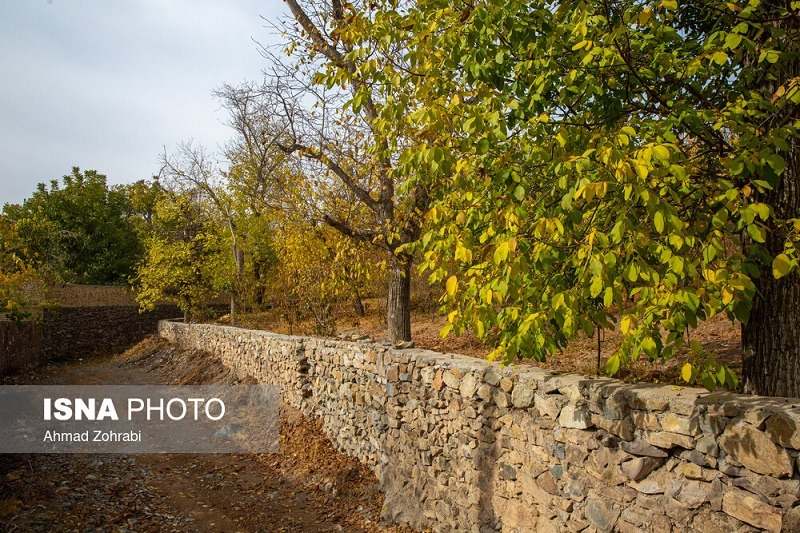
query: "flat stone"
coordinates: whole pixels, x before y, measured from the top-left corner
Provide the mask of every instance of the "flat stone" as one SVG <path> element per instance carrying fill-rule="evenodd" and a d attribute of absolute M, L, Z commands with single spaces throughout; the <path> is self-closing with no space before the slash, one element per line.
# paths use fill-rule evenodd
<path fill-rule="evenodd" d="M 775 442 L 784 447 L 796 449 L 800 449 L 800 411 L 796 410 L 789 410 L 772 414 L 766 422 L 766 434 Z"/>
<path fill-rule="evenodd" d="M 700 451 L 696 450 L 687 450 L 681 453 L 679 457 L 684 460 L 689 461 L 693 463 L 702 467 L 708 466 L 709 464 L 704 455 Z"/>
<path fill-rule="evenodd" d="M 782 526 L 782 515 L 769 505 L 743 491 L 736 489 L 731 489 L 723 495 L 722 509 L 726 514 L 759 528 L 776 533 L 780 533 Z"/>
<path fill-rule="evenodd" d="M 494 388 L 490 385 L 484 383 L 478 387 L 477 392 L 478 397 L 487 402 L 491 401 Z"/>
<path fill-rule="evenodd" d="M 640 456 L 644 456 L 660 458 L 665 458 L 669 455 L 661 449 L 651 445 L 644 441 L 640 440 L 633 440 L 635 441 L 628 442 L 624 441 L 620 442 L 620 448 L 624 451 L 633 455 Z"/>
<path fill-rule="evenodd" d="M 552 495 L 558 496 L 560 495 L 560 491 L 558 487 L 556 479 L 549 470 L 543 474 L 538 477 L 537 480 L 539 487 L 546 492 Z"/>
<path fill-rule="evenodd" d="M 505 408 L 510 405 L 510 395 L 502 390 L 496 390 L 494 396 L 494 402 L 498 407 Z"/>
<path fill-rule="evenodd" d="M 696 450 L 709 456 L 718 457 L 719 453 L 719 448 L 717 443 L 716 438 L 710 435 L 704 435 L 696 440 Z"/>
<path fill-rule="evenodd" d="M 797 507 L 785 513 L 783 517 L 783 531 L 788 532 L 795 532 L 800 531 L 800 507 Z"/>
<path fill-rule="evenodd" d="M 588 497 L 585 512 L 585 516 L 588 521 L 596 527 L 598 531 L 607 532 L 612 531 L 618 519 L 620 512 L 614 509 L 613 506 L 598 498 L 592 497 Z"/>
<path fill-rule="evenodd" d="M 479 384 L 478 378 L 475 375 L 470 373 L 464 376 L 461 382 L 459 389 L 460 394 L 465 398 L 469 399 L 474 395 L 478 388 Z"/>
<path fill-rule="evenodd" d="M 767 434 L 744 421 L 742 421 L 727 427 L 720 439 L 720 446 L 727 454 L 747 468 L 757 473 L 771 475 L 781 478 L 792 476 L 793 470 L 793 462 L 787 451 L 773 442 Z"/>
<path fill-rule="evenodd" d="M 651 387 L 643 386 L 634 391 L 630 391 L 627 395 L 628 403 L 631 408 L 650 412 L 665 411 L 669 408 L 670 399 L 675 393 L 666 387 Z"/>
<path fill-rule="evenodd" d="M 460 385 L 460 379 L 454 374 L 456 369 L 452 369 L 447 371 L 443 373 L 443 382 L 449 387 L 453 389 L 459 389 Z"/>
<path fill-rule="evenodd" d="M 633 441 L 635 434 L 635 428 L 633 424 L 629 419 L 617 420 L 610 420 L 601 415 L 592 415 L 592 423 L 598 427 L 613 435 L 620 437 L 626 441 Z"/>
<path fill-rule="evenodd" d="M 518 382 L 514 388 L 511 397 L 512 404 L 516 407 L 521 408 L 527 408 L 533 403 L 534 391 L 526 382 Z"/>
<path fill-rule="evenodd" d="M 517 477 L 517 471 L 515 467 L 511 465 L 507 464 L 501 464 L 499 471 L 499 475 L 500 479 L 504 479 L 515 480 Z"/>
<path fill-rule="evenodd" d="M 696 464 L 692 463 L 684 464 L 681 470 L 685 478 L 693 480 L 710 481 L 714 478 L 713 474 L 702 467 Z"/>
<path fill-rule="evenodd" d="M 662 494 L 665 492 L 664 489 L 656 480 L 646 479 L 640 482 L 633 482 L 629 485 L 639 492 L 643 494 L 653 495 L 658 494 Z"/>
<path fill-rule="evenodd" d="M 747 475 L 747 470 L 744 468 L 730 464 L 727 460 L 721 460 L 718 465 L 717 469 L 721 472 L 729 476 L 734 477 L 742 477 Z"/>
<path fill-rule="evenodd" d="M 566 402 L 566 399 L 560 396 L 554 395 L 535 394 L 534 399 L 534 403 L 535 407 L 540 414 L 555 419 L 558 417 L 563 406 Z"/>
<path fill-rule="evenodd" d="M 431 387 L 437 392 L 441 390 L 444 386 L 443 377 L 443 372 L 440 368 L 439 370 L 437 370 L 433 379 L 431 383 Z"/>
<path fill-rule="evenodd" d="M 602 409 L 604 416 L 609 419 L 618 420 L 622 419 L 627 415 L 630 410 L 623 392 L 619 390 L 608 397 L 603 404 Z"/>
<path fill-rule="evenodd" d="M 665 449 L 671 449 L 677 447 L 681 447 L 687 449 L 693 449 L 695 445 L 694 439 L 686 435 L 668 432 L 661 431 L 657 432 L 649 432 L 645 434 L 645 437 L 648 442 L 654 446 Z"/>
<path fill-rule="evenodd" d="M 680 491 L 675 499 L 685 506 L 690 509 L 696 509 L 709 500 L 709 493 L 711 489 L 711 484 L 696 480 L 691 480 L 684 483 L 681 487 Z"/>
<path fill-rule="evenodd" d="M 566 428 L 585 429 L 592 427 L 592 420 L 590 410 L 585 406 L 576 406 L 572 404 L 568 404 L 562 408 L 558 421 L 561 426 Z"/>
<path fill-rule="evenodd" d="M 633 410 L 631 413 L 631 420 L 636 427 L 643 430 L 652 431 L 658 431 L 662 429 L 661 424 L 657 416 L 653 413 L 637 410 Z"/>
<path fill-rule="evenodd" d="M 670 412 L 663 417 L 661 421 L 662 430 L 667 432 L 676 433 L 684 435 L 693 436 L 697 434 L 699 428 L 697 418 L 690 418 L 674 414 L 675 413 Z"/>
<path fill-rule="evenodd" d="M 520 528 L 525 528 L 528 524 L 533 524 L 538 517 L 538 512 L 535 506 L 526 505 L 520 502 L 510 500 L 502 515 L 503 526 L 511 529 Z"/>
<path fill-rule="evenodd" d="M 710 434 L 715 436 L 720 434 L 724 429 L 727 424 L 728 419 L 716 414 L 705 414 L 699 417 L 699 427 L 702 432 L 706 434 Z"/>
<path fill-rule="evenodd" d="M 621 471 L 633 481 L 640 481 L 645 478 L 654 470 L 664 464 L 664 458 L 648 457 L 638 457 L 634 459 L 623 463 L 620 466 Z"/>
<path fill-rule="evenodd" d="M 490 385 L 495 386 L 499 383 L 502 377 L 500 373 L 491 368 L 484 373 L 483 380 Z"/>

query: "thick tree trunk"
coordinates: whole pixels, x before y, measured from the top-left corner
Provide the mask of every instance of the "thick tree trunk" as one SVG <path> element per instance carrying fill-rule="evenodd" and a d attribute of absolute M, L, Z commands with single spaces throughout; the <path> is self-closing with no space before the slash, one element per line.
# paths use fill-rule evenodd
<path fill-rule="evenodd" d="M 760 278 L 754 280 L 757 292 L 754 299 L 749 321 L 742 326 L 744 391 L 762 395 L 793 397 L 800 397 L 800 274 L 795 272 L 779 279 L 774 278 L 770 265 L 764 265 Z M 764 201 L 773 207 L 775 220 L 784 220 L 800 217 L 800 142 L 795 138 L 790 144 L 790 150 L 782 154 L 786 163 L 786 167 L 776 187 L 764 195 Z M 783 251 L 786 233 L 782 226 L 773 223 L 764 246 L 773 257 Z"/>
<path fill-rule="evenodd" d="M 755 298 L 749 322 L 742 326 L 743 361 L 744 386 L 746 392 L 769 396 L 800 397 L 800 285 L 796 274 L 776 280 L 766 272 L 756 284 L 760 294 Z"/>
<path fill-rule="evenodd" d="M 410 262 L 402 262 L 395 260 L 392 264 L 392 275 L 389 281 L 389 286 L 387 306 L 387 314 L 389 338 L 392 343 L 405 342 L 411 341 L 410 308 Z"/>

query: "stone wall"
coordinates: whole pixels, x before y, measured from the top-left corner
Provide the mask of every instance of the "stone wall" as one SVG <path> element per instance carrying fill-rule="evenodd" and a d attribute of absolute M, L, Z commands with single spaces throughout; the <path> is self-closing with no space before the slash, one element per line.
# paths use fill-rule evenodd
<path fill-rule="evenodd" d="M 325 432 L 341 451 L 357 457 L 375 471 L 386 494 L 385 519 L 438 530 L 499 531 L 800 531 L 800 400 L 762 398 L 680 387 L 638 384 L 566 374 L 561 376 L 532 366 L 501 367 L 476 358 L 418 350 L 393 350 L 380 345 L 286 336 L 228 327 L 161 322 L 160 334 L 178 345 L 208 350 L 242 373 L 281 387 L 284 399 L 307 414 L 321 418 Z"/>
<path fill-rule="evenodd" d="M 45 286 L 30 283 L 26 289 L 28 296 L 35 301 L 46 301 L 61 307 L 120 307 L 124 306 L 138 308 L 139 304 L 136 300 L 136 293 L 130 288 L 122 286 L 94 285 L 53 284 Z M 208 300 L 207 304 L 212 306 L 229 305 L 228 295 L 222 294 Z M 160 301 L 157 305 L 170 305 L 165 301 Z"/>
<path fill-rule="evenodd" d="M 43 329 L 40 323 L 26 323 L 18 324 L 12 321 L 0 320 L 0 375 L 9 372 L 32 367 L 37 365 L 43 360 Z"/>
<path fill-rule="evenodd" d="M 159 320 L 182 316 L 182 312 L 175 305 L 159 305 L 152 311 L 141 313 L 138 307 L 127 306 L 64 307 L 44 310 L 42 319 L 44 334 L 42 349 L 44 359 L 67 358 L 97 352 L 119 351 L 132 345 L 149 335 L 157 332 Z"/>
<path fill-rule="evenodd" d="M 120 351 L 157 332 L 159 320 L 181 316 L 182 312 L 175 305 L 159 305 L 152 311 L 141 313 L 136 306 L 106 306 L 45 308 L 37 321 L 27 322 L 18 325 L 10 321 L 0 321 L 0 374 L 36 366 L 47 361 L 113 351 Z"/>

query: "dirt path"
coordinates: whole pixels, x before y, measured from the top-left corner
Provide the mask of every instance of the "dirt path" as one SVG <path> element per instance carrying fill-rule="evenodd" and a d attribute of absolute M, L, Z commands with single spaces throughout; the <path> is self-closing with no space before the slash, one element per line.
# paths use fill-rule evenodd
<path fill-rule="evenodd" d="M 384 531 L 377 524 L 382 499 L 373 476 L 354 461 L 335 452 L 315 424 L 282 409 L 281 454 L 243 455 L 226 454 L 100 455 L 67 454 L 0 456 L 0 531 L 243 531 Z M 223 367 L 195 354 L 180 353 L 151 338 L 143 348 L 119 358 L 94 359 L 45 368 L 34 374 L 17 378 L 17 383 L 62 384 L 142 384 L 193 383 L 232 378 Z"/>

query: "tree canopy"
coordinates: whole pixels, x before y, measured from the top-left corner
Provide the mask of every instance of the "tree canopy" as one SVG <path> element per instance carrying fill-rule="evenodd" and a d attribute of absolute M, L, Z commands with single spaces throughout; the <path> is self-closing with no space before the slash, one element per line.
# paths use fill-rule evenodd
<path fill-rule="evenodd" d="M 14 230 L 25 252 L 27 262 L 43 276 L 65 283 L 98 284 L 125 284 L 133 273 L 142 250 L 142 245 L 136 229 L 130 199 L 122 187 L 109 187 L 105 176 L 93 170 L 82 171 L 76 167 L 60 181 L 52 180 L 49 185 L 39 184 L 38 189 L 20 205 L 6 203 L 2 213 L 14 226 Z"/>
<path fill-rule="evenodd" d="M 686 343 L 698 322 L 722 314 L 742 323 L 747 388 L 766 394 L 798 395 L 800 295 L 797 273 L 799 185 L 798 125 L 800 97 L 798 4 L 781 2 L 570 1 L 564 2 L 481 1 L 458 4 L 436 0 L 421 0 L 408 6 L 386 1 L 363 28 L 360 39 L 390 48 L 402 42 L 410 65 L 402 70 L 374 66 L 399 93 L 381 109 L 383 132 L 396 131 L 413 141 L 400 158 L 409 183 L 427 182 L 434 202 L 428 218 L 430 230 L 420 242 L 432 281 L 446 281 L 447 331 L 472 328 L 479 337 L 496 341 L 494 356 L 508 362 L 518 357 L 545 358 L 580 333 L 619 327 L 623 343 L 606 364 L 610 374 L 635 357 L 670 358 Z M 713 386 L 734 384 L 734 375 L 694 341 L 683 378 Z M 761 378 L 769 365 L 782 370 L 780 379 Z"/>

